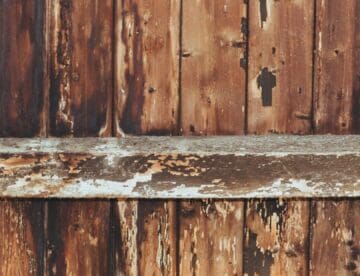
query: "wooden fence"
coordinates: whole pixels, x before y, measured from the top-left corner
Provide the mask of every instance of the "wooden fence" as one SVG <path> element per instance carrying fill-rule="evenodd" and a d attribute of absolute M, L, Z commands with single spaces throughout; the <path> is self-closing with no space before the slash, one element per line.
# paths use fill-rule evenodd
<path fill-rule="evenodd" d="M 282 133 L 293 134 L 348 134 L 360 132 L 360 2 L 355 0 L 120 0 L 87 1 L 83 0 L 0 0 L 0 137 L 75 136 L 123 136 L 123 133 L 141 135 L 229 135 Z M 356 199 L 264 199 L 246 200 L 109 200 L 105 199 L 83 200 L 2 200 L 0 210 L 0 275 L 228 275 L 358 275 L 360 271 L 360 201 Z"/>

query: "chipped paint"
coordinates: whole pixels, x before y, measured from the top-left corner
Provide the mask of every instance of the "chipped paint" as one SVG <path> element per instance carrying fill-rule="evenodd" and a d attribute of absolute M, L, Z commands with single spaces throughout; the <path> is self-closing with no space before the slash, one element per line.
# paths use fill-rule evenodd
<path fill-rule="evenodd" d="M 23 140 L 4 139 L 0 140 L 0 194 L 4 196 L 29 197 L 69 197 L 180 198 L 220 198 L 297 197 L 335 197 L 346 196 L 355 197 L 360 195 L 360 140 L 357 136 L 335 137 L 328 136 L 302 137 L 271 136 L 269 137 L 254 137 L 250 139 L 239 137 L 203 138 L 191 139 L 158 137 L 158 140 L 150 137 L 115 139 L 43 139 L 36 142 L 27 139 Z"/>

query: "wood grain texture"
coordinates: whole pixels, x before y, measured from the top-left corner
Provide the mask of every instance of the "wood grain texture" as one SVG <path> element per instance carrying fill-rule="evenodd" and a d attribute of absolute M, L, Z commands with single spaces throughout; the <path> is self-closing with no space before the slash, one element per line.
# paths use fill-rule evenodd
<path fill-rule="evenodd" d="M 32 0 L 26 1 L 2 1 L 0 3 L 0 137 L 30 137 L 46 134 L 46 105 L 44 104 L 46 83 L 45 79 L 46 71 L 46 58 L 45 31 L 46 27 L 45 2 Z M 0 200 L 0 275 L 39 275 L 43 274 L 45 244 L 44 237 L 44 202 L 40 200 Z"/>
<path fill-rule="evenodd" d="M 260 200 L 251 200 L 247 202 L 246 214 L 246 218 L 244 258 L 244 272 L 248 275 L 307 275 L 308 271 L 308 247 L 309 223 L 309 205 L 308 201 L 283 200 L 279 199 L 264 199 Z"/>
<path fill-rule="evenodd" d="M 115 40 L 114 75 L 114 131 L 116 136 L 121 136 L 125 133 L 142 135 L 146 134 L 155 135 L 176 134 L 178 130 L 179 102 L 179 46 L 180 24 L 180 1 L 130 0 L 116 0 L 115 5 L 115 29 L 114 36 Z M 116 204 L 116 229 L 115 272 L 127 275 L 175 275 L 177 263 L 176 256 L 176 201 L 155 200 L 125 201 L 119 200 Z"/>
<path fill-rule="evenodd" d="M 119 200 L 116 205 L 114 214 L 115 226 L 115 269 L 116 275 L 175 275 L 177 267 L 177 253 L 176 240 L 177 236 L 176 205 L 176 201 L 154 200 Z"/>
<path fill-rule="evenodd" d="M 44 202 L 40 200 L 25 201 L 19 200 L 0 200 L 0 260 L 1 264 L 0 271 L 1 275 L 43 275 L 44 255 L 45 245 L 44 236 Z"/>
<path fill-rule="evenodd" d="M 249 24 L 249 57 L 248 80 L 248 133 L 256 134 L 279 133 L 307 134 L 311 129 L 312 70 L 313 30 L 313 0 L 290 1 L 259 0 L 261 1 L 250 1 L 249 6 L 250 19 Z"/>
<path fill-rule="evenodd" d="M 360 49 L 360 3 L 355 0 L 350 0 L 342 1 L 340 7 L 338 1 L 317 1 L 316 34 L 316 42 L 315 77 L 314 95 L 315 125 L 316 133 L 335 133 L 339 134 L 354 133 L 360 133 L 360 65 L 359 61 Z"/>
<path fill-rule="evenodd" d="M 245 1 L 199 1 L 183 0 L 182 4 L 181 79 L 181 127 L 180 132 L 186 135 L 218 135 L 243 134 L 245 127 L 245 85 L 247 38 L 247 7 Z M 200 200 L 190 202 L 182 201 L 180 205 L 179 216 L 179 254 L 180 258 L 179 271 L 180 275 L 241 275 L 243 264 L 242 259 L 243 237 L 243 201 L 216 201 L 212 203 Z M 220 185 L 222 176 L 217 179 L 213 179 L 215 186 Z M 197 173 L 196 169 L 188 173 Z"/>
<path fill-rule="evenodd" d="M 301 197 L 360 197 L 360 136 L 284 136 L 276 135 L 259 137 L 242 136 L 212 137 L 127 137 L 120 139 L 116 138 L 0 139 L 0 196 L 15 197 L 29 197 L 96 198 L 102 197 L 121 198 L 243 198 L 284 197 L 288 198 Z"/>
<path fill-rule="evenodd" d="M 311 132 L 312 107 L 311 103 L 312 97 L 313 25 L 314 5 L 312 0 L 296 1 L 271 1 L 249 1 L 249 57 L 248 80 L 248 133 L 253 134 L 281 133 L 298 134 L 307 134 Z M 308 275 L 308 254 L 309 202 L 305 201 L 291 200 L 270 200 L 254 200 L 248 201 L 246 211 L 246 227 L 244 255 L 244 272 L 250 275 Z M 287 174 L 292 175 L 291 169 Z"/>
<path fill-rule="evenodd" d="M 113 1 L 109 0 L 92 2 L 86 1 L 58 0 L 50 2 L 50 21 L 50 114 L 50 136 L 110 136 L 112 131 L 113 66 L 112 65 Z M 47 275 L 108 275 L 109 271 L 109 232 L 110 202 L 106 200 L 100 201 L 58 201 L 50 202 L 48 208 L 48 232 Z M 77 160 L 69 158 L 67 165 L 71 167 L 73 163 L 82 162 L 81 158 Z M 70 171 L 69 179 L 77 175 L 77 171 Z"/>
<path fill-rule="evenodd" d="M 180 262 L 179 275 L 242 275 L 243 257 L 242 255 L 244 211 L 243 201 L 235 200 L 208 200 L 200 201 L 196 200 L 192 201 L 183 200 L 181 203 L 181 209 L 179 217 L 180 221 L 180 237 L 179 253 Z"/>
<path fill-rule="evenodd" d="M 326 199 L 313 201 L 312 208 L 311 235 L 312 239 L 311 244 L 310 275 L 360 275 L 360 229 L 359 225 L 360 217 L 360 202 L 358 199 L 350 200 L 349 199 L 339 200 Z"/>
<path fill-rule="evenodd" d="M 169 1 L 165 0 L 147 0 L 143 1 L 135 0 L 117 0 L 115 10 L 115 84 L 115 97 L 114 120 L 116 135 L 122 135 L 122 129 L 125 133 L 140 134 L 172 134 L 177 133 L 178 116 L 179 64 L 179 44 L 180 0 Z"/>
<path fill-rule="evenodd" d="M 245 106 L 245 86 L 247 33 L 246 8 L 245 1 L 230 0 L 212 1 L 201 1 L 183 0 L 182 34 L 181 109 L 181 130 L 184 135 L 244 134 Z"/>
<path fill-rule="evenodd" d="M 44 133 L 46 130 L 44 126 L 44 80 L 46 72 L 45 47 L 45 1 L 41 0 L 19 1 L 20 0 L 8 1 L 1 0 L 0 3 L 0 136 L 31 137 Z"/>
<path fill-rule="evenodd" d="M 315 115 L 315 133 L 331 133 L 335 134 L 354 133 L 358 132 L 360 126 L 359 115 L 359 75 L 360 65 L 358 60 L 360 43 L 360 23 L 359 19 L 360 11 L 359 1 L 342 1 L 340 9 L 337 1 L 317 1 L 316 40 L 316 64 L 314 93 L 315 97 L 314 111 Z M 311 245 L 310 268 L 311 275 L 360 275 L 360 234 L 359 224 L 360 220 L 359 212 L 360 203 L 358 199 L 351 200 L 346 199 L 337 201 L 329 200 L 316 200 L 312 201 L 311 232 Z"/>
<path fill-rule="evenodd" d="M 47 268 L 46 275 L 110 275 L 109 254 L 111 253 L 109 249 L 109 223 L 110 218 L 109 203 L 103 200 L 93 200 L 88 202 L 84 200 L 71 201 L 65 200 L 52 200 L 48 202 L 48 235 Z"/>
<path fill-rule="evenodd" d="M 50 135 L 55 136 L 107 136 L 111 135 L 112 129 L 112 59 L 113 4 L 111 0 L 100 1 L 95 3 L 91 3 L 87 1 L 58 0 L 50 2 L 51 15 L 50 43 L 51 47 L 50 78 Z"/>

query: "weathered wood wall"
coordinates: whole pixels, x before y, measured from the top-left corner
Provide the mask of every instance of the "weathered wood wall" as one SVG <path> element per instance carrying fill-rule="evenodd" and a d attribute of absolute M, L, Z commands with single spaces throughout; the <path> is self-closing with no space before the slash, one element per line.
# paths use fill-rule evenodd
<path fill-rule="evenodd" d="M 135 0 L 77 1 L 73 0 L 0 0 L 0 137 L 67 136 L 122 136 L 123 132 L 131 134 L 176 135 L 245 134 L 291 133 L 295 134 L 328 133 L 340 134 L 360 132 L 360 5 L 358 0 L 298 0 L 294 1 L 258 0 L 245 1 Z M 176 275 L 242 275 L 355 275 L 360 273 L 359 200 L 297 200 L 257 200 L 90 200 L 1 200 L 0 261 L 2 275 Z M 69 167 L 83 160 L 69 158 Z"/>

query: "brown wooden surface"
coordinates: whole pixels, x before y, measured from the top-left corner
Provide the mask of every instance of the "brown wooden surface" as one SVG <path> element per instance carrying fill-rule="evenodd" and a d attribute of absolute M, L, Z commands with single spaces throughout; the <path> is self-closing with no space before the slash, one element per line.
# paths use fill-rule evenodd
<path fill-rule="evenodd" d="M 360 228 L 359 224 L 360 218 L 360 200 L 328 200 L 314 200 L 311 208 L 312 212 L 311 227 L 311 249 L 310 264 L 310 275 L 359 275 L 360 271 L 359 258 L 360 260 Z"/>
<path fill-rule="evenodd" d="M 115 68 L 115 113 L 114 120 L 116 135 L 122 135 L 122 129 L 125 133 L 140 134 L 176 134 L 178 121 L 178 102 L 179 84 L 178 80 L 179 70 L 179 42 L 180 0 L 147 0 L 143 1 L 135 0 L 127 0 L 123 1 L 117 0 L 115 10 Z"/>
<path fill-rule="evenodd" d="M 125 132 L 133 134 L 189 134 L 296 133 L 307 134 L 311 132 L 340 134 L 360 132 L 360 39 L 359 2 L 354 0 L 250 1 L 131 0 L 105 1 L 46 0 L 10 1 L 0 0 L 0 137 L 62 136 L 121 136 Z M 0 201 L 0 275 L 80 274 L 84 275 L 131 274 L 231 274 L 244 272 L 250 275 L 356 275 L 360 273 L 359 214 L 359 200 L 313 200 L 311 207 L 306 200 L 262 200 L 247 201 L 194 201 L 177 203 L 173 201 L 117 201 L 110 207 L 110 201 Z M 67 169 L 69 182 L 79 173 L 76 168 L 83 167 L 87 158 L 68 157 L 59 159 Z M 276 164 L 293 176 L 286 164 L 281 162 Z M 339 159 L 344 175 L 349 168 Z"/>
<path fill-rule="evenodd" d="M 180 132 L 186 135 L 210 135 L 243 134 L 245 127 L 245 79 L 246 65 L 247 27 L 246 23 L 247 11 L 246 3 L 241 1 L 197 1 L 183 0 L 182 5 L 181 94 L 181 127 Z M 179 275 L 242 275 L 243 217 L 243 201 L 218 201 L 211 203 L 199 200 L 189 202 L 181 201 L 179 213 Z"/>
<path fill-rule="evenodd" d="M 245 88 L 247 28 L 246 23 L 246 6 L 245 1 L 230 0 L 210 1 L 200 1 L 184 0 L 182 4 L 183 8 L 182 28 L 181 103 L 181 132 L 186 135 L 237 134 L 244 134 L 245 105 Z"/>
<path fill-rule="evenodd" d="M 314 13 L 313 0 L 303 1 L 250 1 L 249 12 L 249 57 L 248 80 L 248 133 L 253 134 L 284 133 L 309 134 L 311 132 L 312 66 L 313 59 L 312 55 L 313 11 Z M 309 201 L 254 200 L 247 203 L 244 257 L 244 272 L 250 275 L 308 275 L 308 253 Z M 288 171 L 290 177 L 292 172 Z M 288 167 L 283 163 L 284 168 Z"/>
<path fill-rule="evenodd" d="M 44 255 L 45 246 L 44 219 L 44 202 L 40 200 L 28 200 L 24 201 L 20 200 L 0 200 L 0 207 L 0 275 L 43 275 Z"/>
<path fill-rule="evenodd" d="M 41 134 L 47 129 L 43 126 L 44 94 L 44 78 L 46 61 L 44 57 L 45 52 L 44 37 L 45 8 L 44 1 L 29 0 L 25 2 L 20 0 L 8 1 L 1 0 L 0 3 L 0 136 L 31 137 Z"/>
<path fill-rule="evenodd" d="M 113 5 L 111 0 L 106 0 L 93 3 L 86 1 L 62 0 L 55 0 L 49 6 L 49 13 L 51 23 L 49 33 L 51 54 L 50 71 L 50 136 L 107 136 L 111 135 L 112 129 L 111 117 L 112 111 L 112 55 Z"/>
<path fill-rule="evenodd" d="M 248 134 L 286 133 L 307 134 L 311 128 L 312 65 L 313 33 L 313 0 L 293 1 L 249 1 L 249 34 L 249 57 L 248 80 Z"/>
<path fill-rule="evenodd" d="M 143 1 L 131 0 L 121 1 L 117 0 L 115 6 L 115 28 L 114 87 L 115 91 L 114 114 L 114 128 L 116 136 L 122 136 L 123 132 L 137 135 L 150 134 L 174 134 L 178 133 L 179 99 L 179 61 L 180 1 L 159 1 L 149 0 Z M 177 267 L 176 252 L 176 203 L 172 201 L 129 201 L 125 202 L 120 200 L 116 204 L 115 209 L 120 211 L 116 217 L 116 246 L 115 271 L 127 274 L 139 273 L 145 275 L 174 275 Z M 133 214 L 134 218 L 123 215 L 128 212 Z M 125 236 L 124 231 L 131 234 Z"/>
<path fill-rule="evenodd" d="M 126 200 L 118 201 L 115 207 L 115 249 L 115 271 L 116 275 L 176 275 L 177 265 L 177 249 L 176 244 L 177 232 L 176 209 L 177 201 L 147 200 Z"/>
<path fill-rule="evenodd" d="M 242 275 L 243 263 L 243 252 L 242 248 L 243 242 L 243 234 L 244 210 L 243 201 L 239 200 L 206 200 L 202 201 L 194 200 L 191 201 L 183 200 L 180 206 L 181 208 L 179 216 L 180 221 L 179 252 L 179 275 Z"/>
<path fill-rule="evenodd" d="M 44 41 L 45 19 L 44 1 L 15 1 L 0 1 L 0 137 L 16 136 L 21 137 L 31 137 L 45 134 L 46 130 L 44 119 L 46 115 L 44 101 L 45 94 L 44 89 L 44 78 L 46 61 L 44 57 L 45 49 Z M 0 200 L 0 275 L 41 275 L 43 271 L 44 257 L 44 203 L 39 200 L 27 201 L 19 200 Z"/>
<path fill-rule="evenodd" d="M 251 200 L 247 202 L 245 222 L 246 220 L 244 251 L 244 272 L 248 275 L 307 275 L 308 271 L 308 264 L 309 206 L 308 201 L 290 200 L 276 200 L 266 199 L 264 200 Z"/>
<path fill-rule="evenodd" d="M 115 205 L 114 219 L 115 231 L 115 272 L 119 274 L 130 275 L 175 275 L 177 267 L 177 230 L 176 201 L 172 200 L 118 200 Z"/>
<path fill-rule="evenodd" d="M 113 5 L 112 0 L 100 1 L 93 4 L 87 1 L 60 0 L 51 2 L 49 9 L 51 19 L 50 32 L 51 59 L 50 66 L 50 136 L 110 136 L 112 132 L 112 55 Z M 51 275 L 106 275 L 109 271 L 109 232 L 110 202 L 106 200 L 100 201 L 53 201 L 48 204 L 48 232 L 47 269 L 46 274 Z M 84 161 L 83 159 L 69 158 L 66 163 L 69 169 Z M 78 173 L 72 170 L 69 174 L 69 179 Z"/>
<path fill-rule="evenodd" d="M 317 1 L 316 38 L 315 80 L 314 97 L 315 133 L 331 133 L 335 134 L 356 133 L 360 130 L 360 104 L 359 73 L 360 69 L 359 58 L 360 37 L 359 33 L 360 27 L 360 6 L 358 1 L 352 0 L 342 1 L 340 9 L 337 1 Z M 312 202 L 311 229 L 311 242 L 310 271 L 311 275 L 360 275 L 359 259 L 360 237 L 360 231 L 359 200 L 317 200 Z"/>
<path fill-rule="evenodd" d="M 48 208 L 47 219 L 48 223 L 47 230 L 47 268 L 46 275 L 109 275 L 111 271 L 111 267 L 109 261 L 111 252 L 109 249 L 109 229 L 110 221 L 109 202 L 102 200 L 94 200 L 90 201 L 82 200 L 73 201 L 63 200 L 52 200 L 48 202 Z"/>
<path fill-rule="evenodd" d="M 317 0 L 317 6 L 316 29 L 316 53 L 314 78 L 315 82 L 314 91 L 314 111 L 315 127 L 316 133 L 331 133 L 336 134 L 355 133 L 360 131 L 360 65 L 359 61 L 360 43 L 360 3 L 355 0 L 350 0 L 342 1 L 339 8 L 339 2 L 335 0 L 323 1 Z"/>
<path fill-rule="evenodd" d="M 280 196 L 284 198 L 333 197 L 360 197 L 360 139 L 356 136 L 333 136 L 327 135 L 291 136 L 262 136 L 162 137 L 157 136 L 113 138 L 84 138 L 0 139 L 0 196 L 12 197 L 99 198 L 164 198 L 168 199 L 179 198 L 187 199 L 192 198 L 275 198 Z"/>

